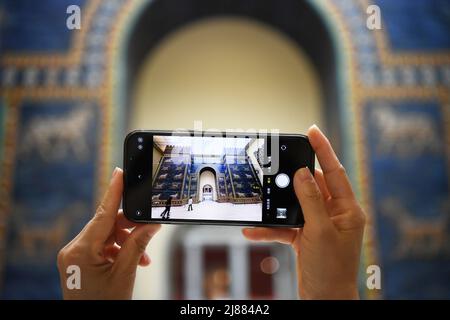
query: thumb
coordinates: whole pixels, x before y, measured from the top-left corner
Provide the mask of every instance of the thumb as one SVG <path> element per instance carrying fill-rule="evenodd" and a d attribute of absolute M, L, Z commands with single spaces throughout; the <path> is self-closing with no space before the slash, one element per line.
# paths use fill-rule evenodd
<path fill-rule="evenodd" d="M 110 235 L 114 227 L 119 207 L 121 202 L 123 189 L 123 171 L 119 168 L 115 168 L 108 188 L 99 206 L 98 207 L 94 216 L 88 223 L 84 232 L 89 239 L 98 240 L 104 243 Z"/>
<path fill-rule="evenodd" d="M 114 272 L 120 274 L 125 274 L 135 272 L 138 265 L 142 256 L 145 252 L 145 250 L 149 242 L 161 227 L 159 224 L 149 224 L 136 227 L 131 233 L 121 248 L 114 265 Z"/>
<path fill-rule="evenodd" d="M 330 222 L 329 218 L 321 191 L 310 171 L 306 166 L 297 171 L 294 177 L 294 189 L 301 206 L 306 224 L 313 226 L 322 226 Z"/>

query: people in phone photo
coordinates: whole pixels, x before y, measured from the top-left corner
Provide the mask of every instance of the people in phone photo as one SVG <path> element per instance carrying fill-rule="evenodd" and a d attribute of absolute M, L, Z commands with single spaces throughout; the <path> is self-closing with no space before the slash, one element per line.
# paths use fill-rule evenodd
<path fill-rule="evenodd" d="M 186 210 L 190 211 L 193 211 L 193 200 L 191 196 L 188 201 L 188 209 Z"/>
<path fill-rule="evenodd" d="M 160 215 L 162 219 L 169 219 L 170 217 L 170 213 L 172 202 L 172 196 L 169 196 L 169 197 L 166 202 L 164 211 Z"/>

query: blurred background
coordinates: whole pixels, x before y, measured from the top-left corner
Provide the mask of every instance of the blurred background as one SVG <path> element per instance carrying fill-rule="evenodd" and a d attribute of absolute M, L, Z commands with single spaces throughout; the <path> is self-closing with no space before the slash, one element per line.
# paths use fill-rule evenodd
<path fill-rule="evenodd" d="M 122 166 L 122 145 L 125 134 L 132 129 L 193 129 L 195 121 L 202 121 L 203 129 L 279 129 L 283 132 L 302 133 L 314 122 L 326 132 L 347 169 L 358 197 L 369 216 L 361 261 L 360 292 L 364 299 L 450 298 L 450 156 L 450 1 L 446 0 L 178 0 L 0 0 L 0 297 L 7 299 L 61 298 L 56 262 L 57 251 L 77 234 L 93 214 L 114 166 Z M 248 299 L 297 299 L 294 255 L 286 245 L 250 243 L 243 238 L 238 227 L 197 226 L 165 226 L 148 247 L 153 266 L 139 269 L 134 294 L 135 299 L 208 299 L 225 298 Z M 381 266 L 382 290 L 368 290 L 366 268 L 373 264 Z M 369 5 L 378 5 L 381 15 L 381 30 L 371 30 L 366 26 Z M 71 30 L 65 25 L 71 14 L 65 12 L 70 5 L 80 6 L 80 29 Z"/>

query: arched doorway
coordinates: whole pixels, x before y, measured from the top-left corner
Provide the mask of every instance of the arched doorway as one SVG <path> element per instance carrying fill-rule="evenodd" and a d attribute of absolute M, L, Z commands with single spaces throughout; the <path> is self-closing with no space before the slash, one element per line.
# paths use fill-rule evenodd
<path fill-rule="evenodd" d="M 205 184 L 202 188 L 203 195 L 202 196 L 202 201 L 208 201 L 213 200 L 213 194 L 212 190 L 213 190 L 211 185 L 207 184 Z"/>
<path fill-rule="evenodd" d="M 170 130 L 177 128 L 193 128 L 194 122 L 200 120 L 204 129 L 215 128 L 223 130 L 230 128 L 279 129 L 283 132 L 305 132 L 312 122 L 316 123 L 320 126 L 324 125 L 322 90 L 318 74 L 307 54 L 290 39 L 276 29 L 252 19 L 237 17 L 214 17 L 191 23 L 171 33 L 150 53 L 144 59 L 136 79 L 131 98 L 130 130 L 148 127 Z"/>
<path fill-rule="evenodd" d="M 208 201 L 217 201 L 216 179 L 216 175 L 214 169 L 210 168 L 211 167 L 206 167 L 201 170 L 199 174 L 199 202 Z"/>

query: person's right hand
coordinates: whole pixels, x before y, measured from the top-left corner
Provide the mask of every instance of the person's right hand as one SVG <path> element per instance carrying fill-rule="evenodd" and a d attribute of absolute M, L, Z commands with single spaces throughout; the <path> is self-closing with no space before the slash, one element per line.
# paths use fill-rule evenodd
<path fill-rule="evenodd" d="M 317 127 L 313 126 L 308 131 L 309 140 L 316 154 L 323 171 L 316 170 L 314 178 L 308 168 L 302 168 L 294 175 L 294 188 L 301 205 L 305 220 L 304 228 L 247 228 L 243 229 L 244 236 L 251 240 L 260 241 L 274 241 L 291 245 L 297 255 L 297 265 L 298 289 L 300 297 L 304 299 L 358 299 L 357 278 L 365 220 L 365 216 L 354 195 L 349 180 L 343 167 L 338 160 L 328 140 Z"/>
<path fill-rule="evenodd" d="M 114 172 L 109 186 L 94 216 L 79 234 L 60 251 L 57 258 L 57 262 L 64 299 L 131 299 L 135 280 L 137 265 L 146 266 L 150 265 L 150 259 L 145 250 L 148 243 L 160 228 L 160 224 L 139 224 L 129 221 L 119 207 L 121 202 L 123 189 L 123 171 L 117 167 Z M 67 284 L 68 276 L 67 269 L 72 266 L 78 266 L 80 270 L 81 289 L 69 288 Z"/>

